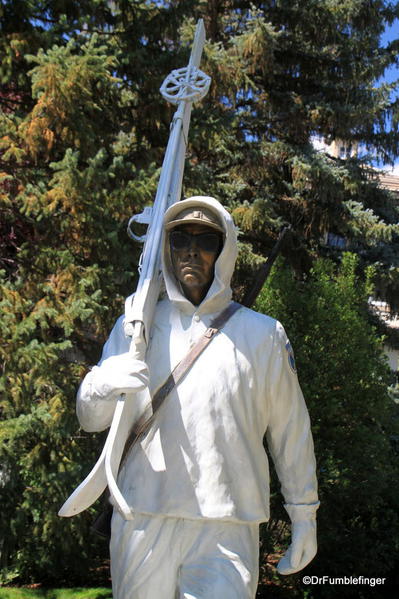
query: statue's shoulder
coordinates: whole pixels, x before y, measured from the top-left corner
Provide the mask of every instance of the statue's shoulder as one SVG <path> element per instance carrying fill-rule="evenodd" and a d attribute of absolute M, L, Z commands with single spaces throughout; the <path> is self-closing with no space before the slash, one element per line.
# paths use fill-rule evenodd
<path fill-rule="evenodd" d="M 240 310 L 237 312 L 240 316 L 243 325 L 252 327 L 259 328 L 263 331 L 270 332 L 274 332 L 280 324 L 276 319 L 266 314 L 258 312 L 250 308 L 241 305 Z"/>

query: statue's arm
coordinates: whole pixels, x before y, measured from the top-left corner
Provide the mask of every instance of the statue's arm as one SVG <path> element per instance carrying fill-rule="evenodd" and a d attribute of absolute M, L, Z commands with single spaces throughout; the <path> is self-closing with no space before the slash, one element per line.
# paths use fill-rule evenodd
<path fill-rule="evenodd" d="M 93 367 L 83 380 L 77 394 L 77 414 L 79 422 L 83 429 L 90 432 L 102 431 L 110 426 L 118 396 L 124 393 L 142 390 L 148 383 L 148 371 L 145 363 L 134 359 L 129 353 L 130 339 L 125 336 L 123 325 L 123 317 L 119 318 L 111 332 L 110 336 L 104 346 L 101 359 L 97 366 Z"/>
<path fill-rule="evenodd" d="M 278 569 L 281 574 L 291 574 L 304 568 L 313 558 L 317 551 L 316 528 L 316 511 L 319 505 L 317 491 L 316 466 L 309 416 L 297 376 L 291 347 L 282 326 L 277 322 L 269 378 L 269 403 L 270 409 L 268 429 L 266 435 L 267 441 L 281 485 L 281 490 L 285 500 L 285 507 L 290 517 L 292 525 L 292 542 L 284 557 L 279 562 Z"/>

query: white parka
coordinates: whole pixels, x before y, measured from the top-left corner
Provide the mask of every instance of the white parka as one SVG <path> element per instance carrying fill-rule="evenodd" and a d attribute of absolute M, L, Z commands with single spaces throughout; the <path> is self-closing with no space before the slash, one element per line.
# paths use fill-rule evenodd
<path fill-rule="evenodd" d="M 318 504 L 314 454 L 308 414 L 295 370 L 291 348 L 281 323 L 242 306 L 225 325 L 169 396 L 155 418 L 155 423 L 141 442 L 134 446 L 119 474 L 118 485 L 133 512 L 189 518 L 213 518 L 231 521 L 261 522 L 269 519 L 269 479 L 268 462 L 263 443 L 265 432 L 290 516 L 301 517 L 315 512 Z M 163 247 L 163 271 L 167 296 L 158 302 L 146 357 L 150 373 L 150 391 L 154 391 L 165 381 L 173 368 L 185 355 L 214 319 L 231 301 L 230 282 L 237 254 L 236 232 L 231 216 L 214 198 L 197 197 L 174 204 L 165 214 L 165 222 L 172 221 L 183 208 L 202 205 L 215 212 L 225 228 L 224 247 L 215 264 L 214 280 L 205 298 L 199 306 L 194 306 L 184 295 L 172 272 L 168 244 L 165 238 Z M 89 373 L 81 385 L 77 400 L 78 418 L 83 428 L 90 431 L 104 430 L 110 425 L 116 400 L 98 398 L 92 394 Z M 116 323 L 104 348 L 99 367 L 106 358 L 129 351 L 130 339 L 125 335 L 123 315 Z"/>

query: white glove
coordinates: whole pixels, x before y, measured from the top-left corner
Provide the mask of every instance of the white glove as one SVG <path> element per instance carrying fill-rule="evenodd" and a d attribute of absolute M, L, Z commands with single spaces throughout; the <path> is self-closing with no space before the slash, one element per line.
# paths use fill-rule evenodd
<path fill-rule="evenodd" d="M 90 374 L 90 378 L 91 394 L 101 399 L 114 399 L 117 395 L 141 391 L 148 385 L 149 374 L 147 364 L 143 361 L 135 359 L 128 352 L 107 358 L 98 366 L 93 367 Z"/>
<path fill-rule="evenodd" d="M 286 575 L 295 573 L 303 569 L 313 559 L 317 552 L 316 519 L 315 513 L 319 504 L 313 506 L 309 506 L 310 510 L 296 510 L 294 506 L 285 506 L 287 511 L 290 516 L 292 524 L 292 530 L 291 532 L 292 540 L 291 544 L 285 554 L 280 560 L 276 568 L 280 574 Z M 307 506 L 300 506 L 303 508 L 309 507 Z"/>

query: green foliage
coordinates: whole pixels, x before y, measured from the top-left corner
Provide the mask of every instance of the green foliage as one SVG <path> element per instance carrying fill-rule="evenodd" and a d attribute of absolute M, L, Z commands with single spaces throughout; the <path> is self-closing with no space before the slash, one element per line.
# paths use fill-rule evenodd
<path fill-rule="evenodd" d="M 7 234 L 1 282 L 0 308 L 2 313 L 0 332 L 2 338 L 0 386 L 1 395 L 0 450 L 1 472 L 0 487 L 3 516 L 0 525 L 0 562 L 3 580 L 75 582 L 86 572 L 85 582 L 105 576 L 94 572 L 106 555 L 106 546 L 88 542 L 93 511 L 73 520 L 59 520 L 57 511 L 83 474 L 88 472 L 99 450 L 101 438 L 80 432 L 74 412 L 74 399 L 79 382 L 88 366 L 98 360 L 101 346 L 117 313 L 122 310 L 124 297 L 132 288 L 138 251 L 129 245 L 124 233 L 126 218 L 153 194 L 156 184 L 153 179 L 154 167 L 150 164 L 145 176 L 131 162 L 129 151 L 132 138 L 123 135 L 112 110 L 119 94 L 119 80 L 114 76 L 115 60 L 94 37 L 79 45 L 72 39 L 65 45 L 57 45 L 25 58 L 37 64 L 31 71 L 33 107 L 24 115 L 14 112 L 3 116 L 2 160 L 6 171 L 0 208 Z M 129 182 L 135 169 L 139 183 L 137 193 Z"/>
<path fill-rule="evenodd" d="M 45 589 L 41 588 L 37 589 L 23 588 L 13 588 L 0 588 L 0 599 L 112 599 L 112 593 L 110 588 L 92 588 L 59 589 Z"/>
<path fill-rule="evenodd" d="M 317 261 L 306 283 L 296 280 L 283 264 L 275 268 L 257 303 L 258 309 L 279 318 L 284 324 L 296 353 L 299 378 L 310 412 L 314 436 L 321 506 L 318 514 L 319 538 L 319 554 L 306 573 L 336 577 L 352 573 L 393 578 L 398 564 L 398 498 L 392 483 L 399 475 L 399 461 L 390 443 L 399 433 L 399 411 L 387 392 L 390 376 L 382 351 L 382 345 L 368 319 L 367 304 L 373 272 L 369 270 L 364 281 L 357 272 L 358 260 L 355 255 L 347 253 L 338 269 L 328 260 Z M 322 596 L 334 596 L 334 588 L 324 588 Z M 343 589 L 339 596 L 346 597 Z"/>
<path fill-rule="evenodd" d="M 32 111 L 21 127 L 21 133 L 25 140 L 28 152 L 36 159 L 41 152 L 48 156 L 55 143 L 61 146 L 78 147 L 84 156 L 92 154 L 96 150 L 100 138 L 105 146 L 107 139 L 107 127 L 112 121 L 111 117 L 114 103 L 117 99 L 117 89 L 114 84 L 120 80 L 110 74 L 116 66 L 115 58 L 106 54 L 107 46 L 98 46 L 98 36 L 93 35 L 88 42 L 78 47 L 75 40 L 71 39 L 66 46 L 54 46 L 45 53 L 42 48 L 36 56 L 26 55 L 26 61 L 38 64 L 28 73 L 32 80 L 32 97 L 36 102 Z M 101 97 L 101 107 L 97 101 Z"/>

